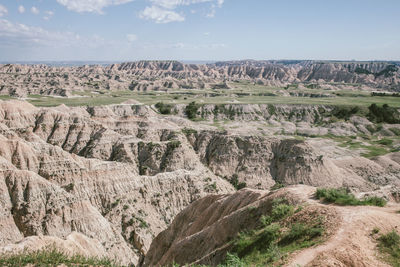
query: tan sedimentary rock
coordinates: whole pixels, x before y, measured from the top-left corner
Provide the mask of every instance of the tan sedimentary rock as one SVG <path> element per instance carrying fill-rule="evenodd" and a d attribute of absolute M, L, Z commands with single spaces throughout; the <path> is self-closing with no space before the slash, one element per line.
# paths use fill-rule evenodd
<path fill-rule="evenodd" d="M 374 191 L 387 197 L 398 196 L 399 153 L 394 153 L 372 160 L 355 157 L 345 150 L 341 151 L 344 156 L 337 157 L 330 149 L 324 151 L 325 142 L 322 146 L 312 142 L 289 139 L 283 136 L 264 136 L 240 129 L 235 133 L 228 131 L 215 131 L 209 126 L 189 121 L 180 115 L 160 116 L 149 106 L 134 104 L 126 104 L 95 107 L 71 107 L 38 108 L 24 101 L 0 101 L 0 251 L 28 248 L 32 248 L 32 242 L 41 242 L 44 246 L 54 242 L 71 253 L 78 251 L 90 256 L 102 255 L 116 259 L 124 264 L 138 264 L 147 252 L 154 237 L 167 228 L 176 215 L 199 198 L 211 195 L 233 193 L 235 188 L 228 181 L 236 173 L 240 182 L 246 182 L 249 188 L 267 189 L 277 181 L 286 184 L 302 183 L 317 186 L 348 186 L 357 191 Z M 267 106 L 241 106 L 245 112 L 234 119 L 241 123 L 241 117 L 250 119 L 257 116 L 267 121 L 272 119 Z M 280 106 L 275 111 L 276 124 L 291 123 L 296 127 L 295 122 L 286 121 L 291 110 L 300 108 Z M 306 107 L 303 116 L 311 121 L 315 113 L 312 108 Z M 357 125 L 368 123 L 357 119 Z"/>

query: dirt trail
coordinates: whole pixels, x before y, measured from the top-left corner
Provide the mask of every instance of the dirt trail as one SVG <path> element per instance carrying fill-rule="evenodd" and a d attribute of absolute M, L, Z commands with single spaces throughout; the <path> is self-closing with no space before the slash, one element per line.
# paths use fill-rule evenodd
<path fill-rule="evenodd" d="M 337 231 L 329 240 L 322 245 L 306 249 L 294 255 L 287 265 L 291 267 L 306 266 L 388 266 L 377 259 L 376 244 L 371 236 L 372 229 L 377 226 L 383 233 L 400 227 L 400 216 L 397 212 L 400 208 L 399 204 L 392 204 L 384 208 L 365 206 L 345 207 L 333 206 L 339 213 L 341 217 Z M 315 204 L 316 200 L 310 200 Z"/>

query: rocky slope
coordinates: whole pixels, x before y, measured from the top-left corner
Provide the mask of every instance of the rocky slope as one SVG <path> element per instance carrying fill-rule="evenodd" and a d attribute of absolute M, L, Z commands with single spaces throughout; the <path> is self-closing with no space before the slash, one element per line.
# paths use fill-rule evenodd
<path fill-rule="evenodd" d="M 325 235 L 324 242 L 296 252 L 279 263 L 286 266 L 388 266 L 377 254 L 375 239 L 371 234 L 374 228 L 386 232 L 398 228 L 400 215 L 395 212 L 399 209 L 399 205 L 393 205 L 386 208 L 370 207 L 342 207 L 322 204 L 312 198 L 316 188 L 298 185 L 272 192 L 243 189 L 234 194 L 209 196 L 195 202 L 179 214 L 167 229 L 159 234 L 154 240 L 144 260 L 143 266 L 167 266 L 172 263 L 185 264 L 204 264 L 215 266 L 224 261 L 227 253 L 234 249 L 234 241 L 240 233 L 251 231 L 256 232 L 262 225 L 262 216 L 271 215 L 275 199 L 284 199 L 294 206 L 303 208 L 283 221 L 283 225 L 288 226 L 292 223 L 302 223 L 311 224 L 316 221 L 320 220 Z M 263 239 L 269 238 L 266 232 Z M 285 231 L 284 227 L 279 231 Z"/>
<path fill-rule="evenodd" d="M 397 63 L 381 62 L 335 62 L 301 61 L 246 61 L 222 62 L 206 65 L 185 64 L 174 61 L 140 61 L 128 63 L 114 64 L 107 66 L 55 67 L 44 65 L 14 65 L 10 64 L 0 65 L 0 95 L 24 96 L 31 94 L 69 96 L 72 91 L 95 90 L 135 90 L 139 91 L 156 90 L 164 90 L 181 88 L 190 89 L 215 88 L 230 88 L 225 82 L 244 80 L 266 85 L 285 86 L 291 84 L 308 83 L 339 83 L 360 84 L 372 89 L 379 89 L 400 91 L 400 72 Z"/>
<path fill-rule="evenodd" d="M 371 191 L 391 199 L 398 198 L 400 167 L 399 153 L 394 153 L 371 160 L 351 154 L 345 149 L 324 151 L 322 144 L 280 136 L 265 136 L 243 131 L 216 131 L 214 127 L 190 121 L 178 115 L 168 116 L 159 115 L 149 106 L 129 104 L 71 108 L 64 106 L 52 108 L 37 108 L 24 101 L 0 101 L 0 252 L 43 248 L 53 243 L 69 252 L 77 252 L 92 256 L 106 256 L 115 258 L 123 264 L 139 264 L 147 252 L 154 237 L 169 226 L 175 216 L 196 200 L 209 195 L 232 193 L 236 190 L 232 185 L 234 178 L 251 188 L 266 189 L 278 182 L 285 184 L 305 184 L 317 186 L 349 187 L 356 191 Z M 278 110 L 273 116 L 281 116 L 283 123 L 288 117 Z M 220 198 L 212 195 L 211 200 Z M 260 107 L 248 107 L 252 110 Z"/>

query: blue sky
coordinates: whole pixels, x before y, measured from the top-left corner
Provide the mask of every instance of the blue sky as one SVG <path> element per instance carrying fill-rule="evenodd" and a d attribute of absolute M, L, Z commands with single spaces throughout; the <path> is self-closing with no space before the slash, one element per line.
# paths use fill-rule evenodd
<path fill-rule="evenodd" d="M 0 61 L 67 60 L 92 60 L 123 61 L 147 59 L 208 60 L 263 59 L 319 59 L 342 60 L 400 60 L 400 0 L 222 0 L 0 0 Z"/>

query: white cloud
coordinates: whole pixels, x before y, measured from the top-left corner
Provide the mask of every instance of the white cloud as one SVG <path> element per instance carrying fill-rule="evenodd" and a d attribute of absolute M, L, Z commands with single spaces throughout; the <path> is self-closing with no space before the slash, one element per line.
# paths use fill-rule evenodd
<path fill-rule="evenodd" d="M 149 20 L 153 20 L 157 23 L 158 23 L 180 22 L 185 20 L 184 16 L 181 15 L 176 12 L 171 10 L 167 10 L 154 5 L 150 7 L 146 7 L 140 14 L 140 18 L 146 19 Z"/>
<path fill-rule="evenodd" d="M 36 15 L 39 14 L 40 11 L 39 10 L 37 7 L 33 6 L 31 9 L 31 12 Z"/>
<path fill-rule="evenodd" d="M 91 12 L 96 13 L 103 14 L 103 8 L 104 8 L 108 6 L 124 4 L 130 2 L 134 1 L 132 0 L 57 0 L 58 3 L 67 7 L 68 10 L 79 12 Z"/>
<path fill-rule="evenodd" d="M 98 36 L 83 37 L 73 32 L 51 32 L 39 27 L 28 26 L 28 25 L 17 23 L 13 23 L 4 19 L 0 19 L 0 45 L 8 45 L 14 47 L 31 47 L 35 46 L 64 47 L 97 47 L 103 45 L 110 45 L 105 40 Z"/>
<path fill-rule="evenodd" d="M 138 39 L 137 35 L 133 34 L 127 34 L 126 37 L 127 38 L 129 42 L 133 43 L 134 42 Z"/>
<path fill-rule="evenodd" d="M 225 44 L 219 43 L 203 44 L 199 44 L 185 43 L 179 42 L 177 43 L 169 43 L 157 44 L 151 43 L 143 44 L 140 48 L 147 49 L 158 49 L 167 50 L 171 49 L 186 50 L 214 50 L 223 49 L 227 47 Z"/>
<path fill-rule="evenodd" d="M 211 6 L 210 10 L 207 14 L 206 16 L 210 18 L 211 18 L 215 17 L 216 13 L 216 9 L 218 8 L 222 8 L 222 6 L 224 2 L 224 0 L 217 0 L 216 3 L 212 3 Z"/>
<path fill-rule="evenodd" d="M 8 11 L 6 7 L 0 4 L 0 17 L 1 17 L 8 14 Z"/>
<path fill-rule="evenodd" d="M 181 6 L 186 6 L 203 3 L 210 3 L 210 12 L 205 16 L 210 17 L 215 17 L 217 7 L 221 8 L 225 0 L 147 0 L 152 3 L 152 7 L 147 7 L 140 13 L 140 17 L 146 19 L 153 20 L 157 23 L 166 23 L 174 21 L 181 21 L 185 20 L 184 15 L 178 13 L 174 10 Z M 194 14 L 197 12 L 195 9 L 191 9 L 189 13 Z"/>
<path fill-rule="evenodd" d="M 21 5 L 18 7 L 18 12 L 22 14 L 23 13 L 25 12 L 25 7 Z"/>
<path fill-rule="evenodd" d="M 215 0 L 150 0 L 153 4 L 159 6 L 169 9 L 174 9 L 179 6 L 196 4 L 201 3 L 209 2 L 213 2 Z M 222 0 L 218 0 L 216 1 L 220 1 Z"/>
<path fill-rule="evenodd" d="M 50 10 L 43 12 L 47 15 L 42 18 L 45 20 L 50 20 L 54 14 L 54 12 L 52 11 L 48 11 Z"/>

